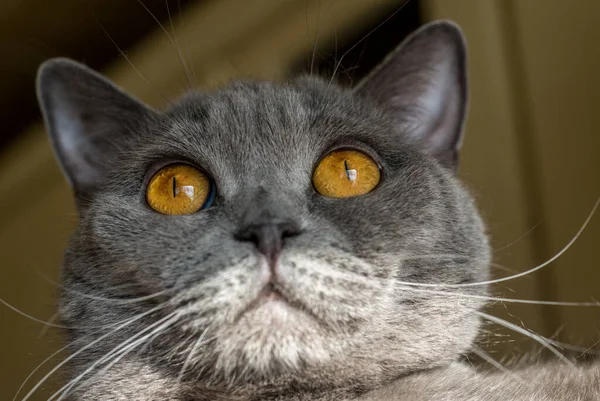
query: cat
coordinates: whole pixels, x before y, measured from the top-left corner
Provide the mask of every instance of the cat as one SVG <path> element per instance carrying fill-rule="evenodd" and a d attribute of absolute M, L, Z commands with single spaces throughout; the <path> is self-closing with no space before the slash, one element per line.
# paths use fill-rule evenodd
<path fill-rule="evenodd" d="M 63 257 L 60 316 L 72 348 L 70 356 L 56 368 L 67 367 L 69 381 L 55 393 L 59 400 L 331 400 L 600 400 L 600 367 L 576 367 L 562 363 L 533 366 L 519 370 L 481 373 L 459 361 L 471 349 L 479 332 L 489 276 L 490 250 L 486 229 L 473 200 L 456 175 L 468 100 L 466 43 L 460 28 L 450 21 L 439 21 L 427 24 L 412 34 L 358 85 L 348 89 L 314 76 L 304 76 L 282 83 L 239 81 L 215 91 L 189 93 L 167 111 L 153 110 L 85 66 L 67 59 L 50 59 L 40 67 L 37 82 L 38 99 L 55 154 L 74 193 L 80 221 Z M 451 289 L 426 290 L 418 284 L 449 284 Z"/>

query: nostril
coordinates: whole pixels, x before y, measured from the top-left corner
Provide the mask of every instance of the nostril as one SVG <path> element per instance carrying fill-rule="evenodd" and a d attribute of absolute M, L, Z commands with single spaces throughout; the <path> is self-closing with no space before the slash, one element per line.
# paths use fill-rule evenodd
<path fill-rule="evenodd" d="M 258 239 L 257 226 L 251 225 L 253 226 L 248 226 L 241 229 L 234 233 L 234 237 L 239 241 L 243 241 L 254 242 L 258 241 Z"/>
<path fill-rule="evenodd" d="M 266 227 L 259 225 L 251 225 L 239 231 L 234 235 L 237 240 L 245 242 L 251 242 L 257 245 L 261 242 L 268 233 Z"/>
<path fill-rule="evenodd" d="M 239 241 L 252 242 L 259 252 L 266 256 L 272 264 L 275 262 L 284 245 L 284 240 L 291 237 L 299 235 L 301 231 L 297 224 L 290 222 L 281 222 L 277 223 L 255 224 L 247 226 L 234 235 Z"/>
<path fill-rule="evenodd" d="M 298 225 L 294 223 L 291 223 L 288 222 L 284 223 L 280 223 L 279 225 L 279 229 L 281 233 L 282 237 L 291 237 L 299 235 L 301 231 Z"/>
<path fill-rule="evenodd" d="M 252 242 L 257 245 L 258 245 L 261 239 L 261 237 L 257 231 L 255 230 L 251 230 L 246 236 L 245 240 Z"/>

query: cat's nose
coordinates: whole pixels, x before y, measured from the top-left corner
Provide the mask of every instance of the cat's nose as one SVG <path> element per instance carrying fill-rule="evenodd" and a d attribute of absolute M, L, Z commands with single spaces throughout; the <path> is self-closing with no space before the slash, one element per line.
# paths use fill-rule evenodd
<path fill-rule="evenodd" d="M 237 233 L 236 238 L 242 241 L 248 241 L 254 243 L 259 252 L 263 254 L 267 259 L 272 270 L 277 263 L 277 259 L 284 245 L 285 238 L 295 236 L 300 233 L 300 229 L 297 224 L 290 222 L 282 222 L 280 223 L 269 223 L 248 225 Z"/>

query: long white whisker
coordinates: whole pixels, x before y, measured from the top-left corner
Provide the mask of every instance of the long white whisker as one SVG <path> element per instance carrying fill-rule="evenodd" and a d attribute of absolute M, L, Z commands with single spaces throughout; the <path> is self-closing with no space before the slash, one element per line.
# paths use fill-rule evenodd
<path fill-rule="evenodd" d="M 53 323 L 50 321 L 45 321 L 30 315 L 20 310 L 6 301 L 0 298 L 0 303 L 22 316 L 27 318 L 35 322 L 45 325 L 46 330 L 49 327 L 63 329 L 106 329 L 111 328 L 121 323 L 126 322 L 129 318 L 113 323 L 105 325 L 91 326 L 69 326 Z"/>
<path fill-rule="evenodd" d="M 188 365 L 190 363 L 193 356 L 198 346 L 200 345 L 204 338 L 210 326 L 208 326 L 202 333 L 195 342 L 187 356 L 185 360 L 181 370 L 178 376 L 178 383 L 180 383 L 183 378 L 184 375 Z"/>
<path fill-rule="evenodd" d="M 148 295 L 138 297 L 134 298 L 124 298 L 120 299 L 116 298 L 109 298 L 91 295 L 80 292 L 70 289 L 66 289 L 65 291 L 78 293 L 77 294 L 87 298 L 105 302 L 109 303 L 113 303 L 121 305 L 143 302 L 149 300 L 154 299 L 163 295 L 165 295 L 166 291 L 161 291 Z"/>
<path fill-rule="evenodd" d="M 152 336 L 155 332 L 163 329 L 165 325 L 169 325 L 178 319 L 177 312 L 173 312 L 160 319 L 137 333 L 125 341 L 121 343 L 112 349 L 104 356 L 93 363 L 80 374 L 55 392 L 48 400 L 48 401 L 52 400 L 61 393 L 62 393 L 58 399 L 58 401 L 62 400 L 75 385 L 86 375 L 102 363 L 120 354 L 121 356 L 108 365 L 111 367 L 127 353 L 133 349 L 133 348 Z M 157 325 L 162 325 L 147 335 L 143 334 L 157 326 Z M 143 335 L 143 337 L 136 341 L 136 339 Z"/>
<path fill-rule="evenodd" d="M 134 298 L 110 298 L 88 294 L 74 289 L 68 288 L 52 279 L 42 272 L 37 272 L 44 280 L 66 292 L 73 293 L 85 298 L 101 301 L 109 303 L 113 303 L 122 305 L 136 303 L 145 301 L 159 297 L 166 294 L 168 292 L 165 290 L 159 291 L 152 294 L 147 295 Z"/>
<path fill-rule="evenodd" d="M 49 325 L 44 325 L 44 326 L 40 331 L 37 337 L 39 339 L 40 339 L 44 336 L 45 336 L 48 331 L 50 327 Z M 56 312 L 49 318 L 48 323 L 54 323 L 58 318 L 60 313 Z"/>
<path fill-rule="evenodd" d="M 160 326 L 155 329 L 150 333 L 142 338 L 138 339 L 133 343 L 127 346 L 127 348 L 118 351 L 114 356 L 120 354 L 120 355 L 104 367 L 98 374 L 100 376 L 121 360 L 125 356 L 130 352 L 134 350 L 137 346 L 145 342 L 149 342 L 153 341 L 156 336 L 161 334 L 168 328 L 179 320 L 181 316 L 174 316 Z"/>
<path fill-rule="evenodd" d="M 512 274 L 516 274 L 517 271 L 518 273 L 518 270 L 511 268 L 495 263 L 490 263 L 490 266 L 499 270 L 502 271 Z"/>
<path fill-rule="evenodd" d="M 547 339 L 549 343 L 557 347 L 565 349 L 571 351 L 579 352 L 583 355 L 587 354 L 596 355 L 600 355 L 600 350 L 594 350 L 593 348 L 599 344 L 600 340 L 598 340 L 595 344 L 586 347 L 573 345 L 559 341 L 551 339 Z"/>
<path fill-rule="evenodd" d="M 516 239 L 501 247 L 493 250 L 493 253 L 497 253 L 502 251 L 514 245 L 522 240 L 535 230 L 538 226 L 542 223 L 543 219 L 539 221 L 532 227 L 523 234 Z"/>
<path fill-rule="evenodd" d="M 15 401 L 23 388 L 32 376 L 45 364 L 57 355 L 59 354 L 76 343 L 81 340 L 76 340 L 62 347 L 43 360 L 36 368 L 32 370 L 30 374 L 28 375 L 19 388 L 13 398 L 13 401 Z"/>
<path fill-rule="evenodd" d="M 47 327 L 51 327 L 65 329 L 72 329 L 73 327 L 66 326 L 39 319 L 32 316 L 18 309 L 7 302 L 0 298 L 0 303 L 4 305 L 15 312 L 31 320 L 44 325 Z"/>
<path fill-rule="evenodd" d="M 404 290 L 416 292 L 440 295 L 447 295 L 468 298 L 478 299 L 511 303 L 531 304 L 540 305 L 567 306 L 600 307 L 600 302 L 596 301 L 590 302 L 572 302 L 550 301 L 544 301 L 521 299 L 507 298 L 487 296 L 483 295 L 469 294 L 439 290 L 417 289 L 418 288 L 405 287 Z"/>
<path fill-rule="evenodd" d="M 576 367 L 572 362 L 556 349 L 545 337 L 524 329 L 516 325 L 505 320 L 488 314 L 483 312 L 474 311 L 474 313 L 483 318 L 490 321 L 495 323 L 531 338 L 542 345 L 548 349 L 564 362 L 573 367 Z"/>
<path fill-rule="evenodd" d="M 469 260 L 476 260 L 478 259 L 466 255 L 448 254 L 423 254 L 421 255 L 412 255 L 400 258 L 398 261 L 429 260 L 427 259 L 450 260 L 455 259 L 462 260 L 460 259 Z M 515 270 L 499 264 L 497 263 L 490 263 L 490 266 L 497 268 L 501 270 L 514 272 Z M 417 282 L 416 285 L 420 285 Z M 443 285 L 442 283 L 438 285 Z"/>
<path fill-rule="evenodd" d="M 431 287 L 443 287 L 450 288 L 469 287 L 493 284 L 515 279 L 528 275 L 548 265 L 553 262 L 565 253 L 575 242 L 589 224 L 600 203 L 600 198 L 598 198 L 592 210 L 587 217 L 583 224 L 575 235 L 561 250 L 548 260 L 533 268 L 520 273 L 505 277 L 481 282 L 477 282 L 460 284 L 446 284 L 442 283 L 438 284 L 432 283 L 412 283 L 399 281 L 398 284 L 410 286 Z"/>
<path fill-rule="evenodd" d="M 160 305 L 153 308 L 134 317 L 129 319 L 124 323 L 118 326 L 114 329 L 92 341 L 85 346 L 80 349 L 72 354 L 56 366 L 41 379 L 26 395 L 21 401 L 27 401 L 35 391 L 54 373 L 68 362 L 83 352 L 109 336 L 115 333 L 125 327 L 167 306 L 165 305 Z"/>
<path fill-rule="evenodd" d="M 471 352 L 472 352 L 480 358 L 508 376 L 510 376 L 522 383 L 527 383 L 523 379 L 507 368 L 499 362 L 497 361 L 484 351 L 477 346 L 473 345 L 471 348 Z"/>

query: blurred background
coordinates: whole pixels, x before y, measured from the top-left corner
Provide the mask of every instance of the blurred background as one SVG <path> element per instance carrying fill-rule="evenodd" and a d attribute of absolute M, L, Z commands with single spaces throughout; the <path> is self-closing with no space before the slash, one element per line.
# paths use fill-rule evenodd
<path fill-rule="evenodd" d="M 463 27 L 470 47 L 471 104 L 460 174 L 475 196 L 493 239 L 496 278 L 527 270 L 551 258 L 573 238 L 600 195 L 600 32 L 600 1 L 592 0 L 349 0 L 56 0 L 2 0 L 0 7 L 0 189 L 0 299 L 27 314 L 44 321 L 55 320 L 56 279 L 64 245 L 77 220 L 70 193 L 53 158 L 40 119 L 34 92 L 35 70 L 41 62 L 50 57 L 69 56 L 103 72 L 129 92 L 158 108 L 190 88 L 190 81 L 199 88 L 220 86 L 237 77 L 283 80 L 292 75 L 310 71 L 328 77 L 336 70 L 336 79 L 350 86 L 359 80 L 409 33 L 427 21 L 442 18 L 455 20 Z M 492 287 L 494 295 L 524 299 L 555 301 L 588 301 L 600 298 L 600 216 L 595 216 L 580 237 L 561 258 L 536 273 Z M 39 363 L 62 346 L 59 333 L 0 304 L 0 400 L 12 400 L 20 385 Z M 495 302 L 488 312 L 541 335 L 584 348 L 560 349 L 580 357 L 600 341 L 600 309 Z M 478 345 L 491 357 L 503 363 L 527 353 L 540 353 L 541 344 L 496 325 L 487 325 Z M 25 386 L 20 398 L 64 356 L 58 355 L 39 369 Z M 34 399 L 45 399 L 50 393 L 41 391 Z M 51 381 L 43 390 L 57 389 Z"/>

